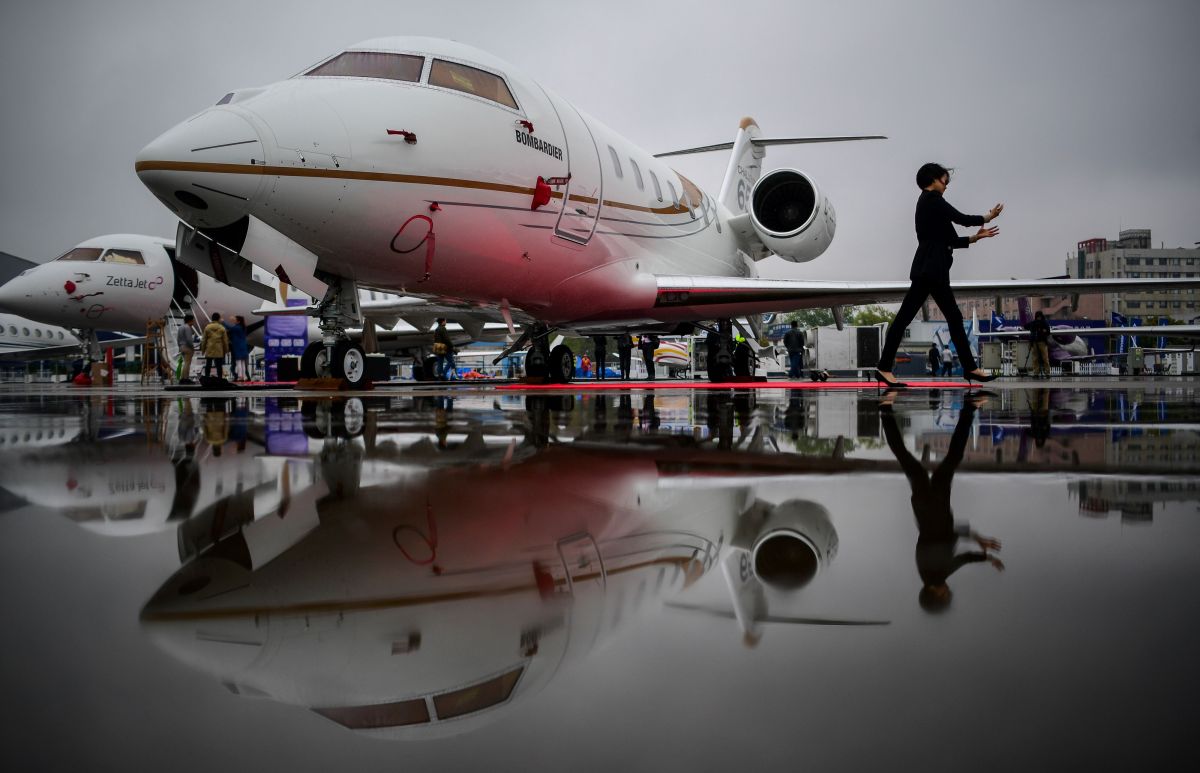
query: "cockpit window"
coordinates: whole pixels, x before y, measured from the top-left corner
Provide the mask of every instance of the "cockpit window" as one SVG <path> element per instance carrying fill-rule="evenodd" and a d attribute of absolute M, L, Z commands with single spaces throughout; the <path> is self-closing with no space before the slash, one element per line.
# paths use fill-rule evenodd
<path fill-rule="evenodd" d="M 435 59 L 432 65 L 429 78 L 430 85 L 451 89 L 479 96 L 514 109 L 519 108 L 503 78 L 488 72 L 461 64 Z"/>
<path fill-rule="evenodd" d="M 144 265 L 144 260 L 142 255 L 139 251 L 120 249 L 110 249 L 103 255 L 103 262 L 138 265 Z"/>
<path fill-rule="evenodd" d="M 94 261 L 98 259 L 103 251 L 99 248 L 91 248 L 77 247 L 55 259 L 58 261 Z"/>
<path fill-rule="evenodd" d="M 425 58 L 420 56 L 375 52 L 361 52 L 351 51 L 343 53 L 305 73 L 306 76 L 347 77 L 360 77 L 412 82 L 419 81 Z"/>
<path fill-rule="evenodd" d="M 314 712 L 350 729 L 371 729 L 393 727 L 427 723 L 431 719 L 424 698 L 399 702 L 358 706 L 351 706 L 313 709 Z"/>
<path fill-rule="evenodd" d="M 473 713 L 504 702 L 508 699 L 523 670 L 523 666 L 492 679 L 455 691 L 434 696 L 433 700 L 437 716 L 441 720 Z"/>

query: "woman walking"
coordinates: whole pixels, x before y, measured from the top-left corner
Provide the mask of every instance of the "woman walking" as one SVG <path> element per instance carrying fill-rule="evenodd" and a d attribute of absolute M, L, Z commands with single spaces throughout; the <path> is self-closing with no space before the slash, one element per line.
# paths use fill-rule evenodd
<path fill-rule="evenodd" d="M 932 297 L 946 319 L 952 340 L 959 355 L 964 376 L 969 381 L 990 381 L 996 377 L 984 373 L 977 368 L 963 324 L 963 319 L 950 286 L 949 273 L 953 260 L 953 249 L 966 248 L 978 240 L 997 236 L 998 228 L 984 227 L 1004 210 L 1003 204 L 997 204 L 985 215 L 964 215 L 944 200 L 943 195 L 950 181 L 950 171 L 939 164 L 927 162 L 917 171 L 916 181 L 922 192 L 916 205 L 915 222 L 918 244 L 910 273 L 911 286 L 896 317 L 889 326 L 884 346 L 875 375 L 876 379 L 892 388 L 907 386 L 895 379 L 891 371 L 904 331 L 916 315 L 927 297 Z M 959 236 L 954 227 L 955 223 L 965 226 L 980 226 L 979 231 L 969 237 Z"/>

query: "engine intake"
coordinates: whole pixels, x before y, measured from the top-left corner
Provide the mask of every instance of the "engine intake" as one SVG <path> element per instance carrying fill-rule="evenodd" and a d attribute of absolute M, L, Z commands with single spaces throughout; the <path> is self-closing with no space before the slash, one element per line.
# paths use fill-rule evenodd
<path fill-rule="evenodd" d="M 790 261 L 803 262 L 818 257 L 827 249 L 835 233 L 836 217 L 832 205 L 821 193 L 811 178 L 798 170 L 783 169 L 770 172 L 759 179 L 752 190 L 750 211 L 751 223 L 757 236 L 769 250 Z"/>

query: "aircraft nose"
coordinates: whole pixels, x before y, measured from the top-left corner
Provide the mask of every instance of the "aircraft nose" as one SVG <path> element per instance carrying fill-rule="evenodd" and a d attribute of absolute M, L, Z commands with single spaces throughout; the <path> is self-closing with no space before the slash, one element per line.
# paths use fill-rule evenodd
<path fill-rule="evenodd" d="M 35 269 L 31 269 L 0 286 L 0 311 L 24 316 L 28 315 L 30 307 L 34 302 L 34 296 L 33 292 L 34 284 L 27 274 Z"/>
<path fill-rule="evenodd" d="M 168 209 L 193 226 L 219 227 L 233 222 L 246 214 L 262 183 L 265 160 L 263 142 L 254 125 L 243 115 L 229 107 L 213 107 L 170 129 L 142 149 L 137 156 L 135 169 L 140 179 Z"/>

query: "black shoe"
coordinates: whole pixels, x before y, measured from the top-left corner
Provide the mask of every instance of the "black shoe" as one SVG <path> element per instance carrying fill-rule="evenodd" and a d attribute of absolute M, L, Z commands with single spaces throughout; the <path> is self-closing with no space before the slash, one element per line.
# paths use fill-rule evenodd
<path fill-rule="evenodd" d="M 888 389 L 905 388 L 908 386 L 906 383 L 895 380 L 889 380 L 877 369 L 874 373 L 874 377 L 876 381 L 886 385 Z"/>
<path fill-rule="evenodd" d="M 993 374 L 983 375 L 972 372 L 964 371 L 964 377 L 970 385 L 973 382 L 986 383 L 994 380 L 999 377 Z"/>

